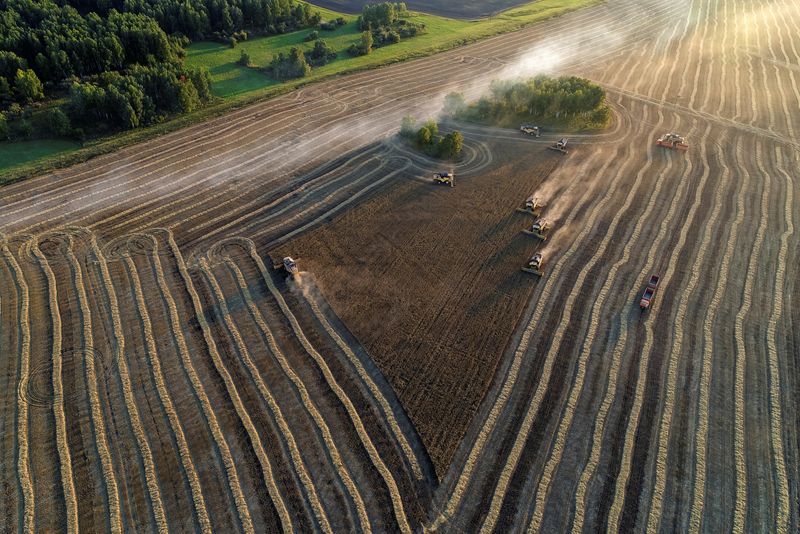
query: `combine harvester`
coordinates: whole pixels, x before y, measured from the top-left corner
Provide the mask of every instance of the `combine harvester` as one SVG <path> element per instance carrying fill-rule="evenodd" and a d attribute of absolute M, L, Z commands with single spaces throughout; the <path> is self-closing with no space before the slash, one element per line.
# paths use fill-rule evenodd
<path fill-rule="evenodd" d="M 540 203 L 538 198 L 533 195 L 527 198 L 522 207 L 516 208 L 516 211 L 523 213 L 529 214 L 535 217 L 539 217 L 541 213 L 545 206 Z"/>
<path fill-rule="evenodd" d="M 660 278 L 659 276 L 655 275 L 651 275 L 643 294 L 640 300 L 640 307 L 642 312 L 646 311 L 650 306 L 656 292 Z"/>
<path fill-rule="evenodd" d="M 528 124 L 524 124 L 520 126 L 520 131 L 525 134 L 538 138 L 541 134 L 539 126 Z"/>
<path fill-rule="evenodd" d="M 299 268 L 296 261 L 288 256 L 282 259 L 282 263 L 275 266 L 276 269 L 283 268 L 286 272 L 292 276 L 295 276 L 299 274 Z"/>
<path fill-rule="evenodd" d="M 522 269 L 522 271 L 533 274 L 540 277 L 543 276 L 543 253 L 535 253 L 528 261 L 526 265 Z"/>
<path fill-rule="evenodd" d="M 454 187 L 455 178 L 454 174 L 451 170 L 450 172 L 440 172 L 434 173 L 433 178 L 433 182 L 436 184 L 449 185 L 450 187 Z"/>
<path fill-rule="evenodd" d="M 659 146 L 681 151 L 686 151 L 689 147 L 685 137 L 675 133 L 667 133 L 656 139 L 656 145 Z"/>
<path fill-rule="evenodd" d="M 569 152 L 566 149 L 568 141 L 566 138 L 562 138 L 552 145 L 547 149 L 559 152 L 565 155 Z"/>
<path fill-rule="evenodd" d="M 523 229 L 522 232 L 526 234 L 531 235 L 535 237 L 544 241 L 547 240 L 547 236 L 545 234 L 548 230 L 550 226 L 548 221 L 540 218 L 535 221 L 530 229 Z"/>

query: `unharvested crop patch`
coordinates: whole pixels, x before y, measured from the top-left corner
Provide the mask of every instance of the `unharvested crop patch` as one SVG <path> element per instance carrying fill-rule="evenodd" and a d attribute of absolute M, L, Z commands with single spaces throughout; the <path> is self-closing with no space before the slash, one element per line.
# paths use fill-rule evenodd
<path fill-rule="evenodd" d="M 445 471 L 471 418 L 492 380 L 498 360 L 537 281 L 519 269 L 539 243 L 519 231 L 531 222 L 514 208 L 542 184 L 563 159 L 547 152 L 541 145 L 493 142 L 494 164 L 487 170 L 457 180 L 455 188 L 434 186 L 425 171 L 415 171 L 423 180 L 397 182 L 328 225 L 281 246 L 273 255 L 299 255 L 303 269 L 313 272 L 335 311 L 365 347 L 393 386 L 425 444 L 440 476 Z"/>

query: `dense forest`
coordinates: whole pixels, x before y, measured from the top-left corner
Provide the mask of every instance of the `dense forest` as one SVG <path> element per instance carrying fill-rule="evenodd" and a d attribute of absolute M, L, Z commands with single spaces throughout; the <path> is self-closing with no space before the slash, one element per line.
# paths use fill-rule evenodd
<path fill-rule="evenodd" d="M 184 49 L 190 40 L 211 38 L 228 41 L 251 33 L 260 34 L 281 33 L 319 23 L 319 17 L 307 4 L 290 0 L 0 0 L 0 138 L 24 138 L 49 135 L 87 135 L 159 122 L 169 115 L 194 110 L 210 98 L 208 72 L 186 68 L 183 63 Z"/>

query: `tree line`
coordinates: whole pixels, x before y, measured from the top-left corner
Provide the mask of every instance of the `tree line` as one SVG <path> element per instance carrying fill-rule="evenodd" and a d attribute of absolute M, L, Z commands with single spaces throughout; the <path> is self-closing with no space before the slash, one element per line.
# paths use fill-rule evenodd
<path fill-rule="evenodd" d="M 409 115 L 403 118 L 401 123 L 400 136 L 430 156 L 445 159 L 456 159 L 460 156 L 463 146 L 463 135 L 457 130 L 444 135 L 439 135 L 439 125 L 433 120 L 428 120 L 418 128 L 415 118 Z"/>
<path fill-rule="evenodd" d="M 445 113 L 462 119 L 499 124 L 513 123 L 521 121 L 539 120 L 568 123 L 576 127 L 601 127 L 606 125 L 610 119 L 610 110 L 605 100 L 605 89 L 586 79 L 573 76 L 564 76 L 556 78 L 545 75 L 539 75 L 528 79 L 496 80 L 490 84 L 489 93 L 475 102 L 467 103 L 461 93 L 450 93 L 445 100 Z"/>
<path fill-rule="evenodd" d="M 192 39 L 216 38 L 233 41 L 235 35 L 246 36 L 246 30 L 262 34 L 281 33 L 320 23 L 320 16 L 308 4 L 291 0 L 0 0 L 0 138 L 74 134 L 80 136 L 152 124 L 172 114 L 191 111 L 211 98 L 209 76 L 206 71 L 187 69 L 184 65 L 185 48 Z M 55 99 L 66 102 L 56 110 L 49 104 L 42 106 L 36 102 Z M 50 129 L 41 116 L 59 115 Z M 63 119 L 75 128 L 63 128 Z"/>

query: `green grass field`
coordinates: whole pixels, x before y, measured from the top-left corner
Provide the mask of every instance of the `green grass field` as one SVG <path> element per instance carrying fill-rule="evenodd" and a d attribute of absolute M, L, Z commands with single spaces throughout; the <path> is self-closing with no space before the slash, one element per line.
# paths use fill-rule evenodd
<path fill-rule="evenodd" d="M 82 146 L 79 142 L 68 140 L 54 139 L 56 140 L 37 140 L 16 142 L 12 143 L 6 142 L 0 143 L 0 170 L 10 169 L 36 160 L 40 158 L 56 156 L 63 153 L 75 150 Z"/>
<path fill-rule="evenodd" d="M 339 52 L 337 60 L 320 68 L 315 68 L 307 81 L 353 70 L 373 67 L 414 57 L 426 55 L 484 37 L 514 30 L 543 19 L 598 2 L 598 0 L 540 0 L 511 9 L 489 18 L 472 21 L 459 20 L 418 13 L 412 14 L 412 20 L 426 24 L 427 33 L 392 45 L 375 49 L 370 55 L 352 58 L 347 54 L 346 49 L 360 38 L 360 32 L 356 26 L 356 17 L 344 15 L 327 10 L 320 10 L 325 20 L 341 16 L 348 20 L 347 24 L 332 32 L 319 31 L 320 35 L 331 47 Z M 208 68 L 212 76 L 212 88 L 215 95 L 225 98 L 235 97 L 280 84 L 261 72 L 274 55 L 296 46 L 308 51 L 314 44 L 303 40 L 312 30 L 302 30 L 284 35 L 257 38 L 240 42 L 235 49 L 221 43 L 203 42 L 193 44 L 188 48 L 187 61 L 190 66 L 200 66 Z M 243 49 L 250 55 L 252 67 L 243 67 L 236 64 Z"/>

